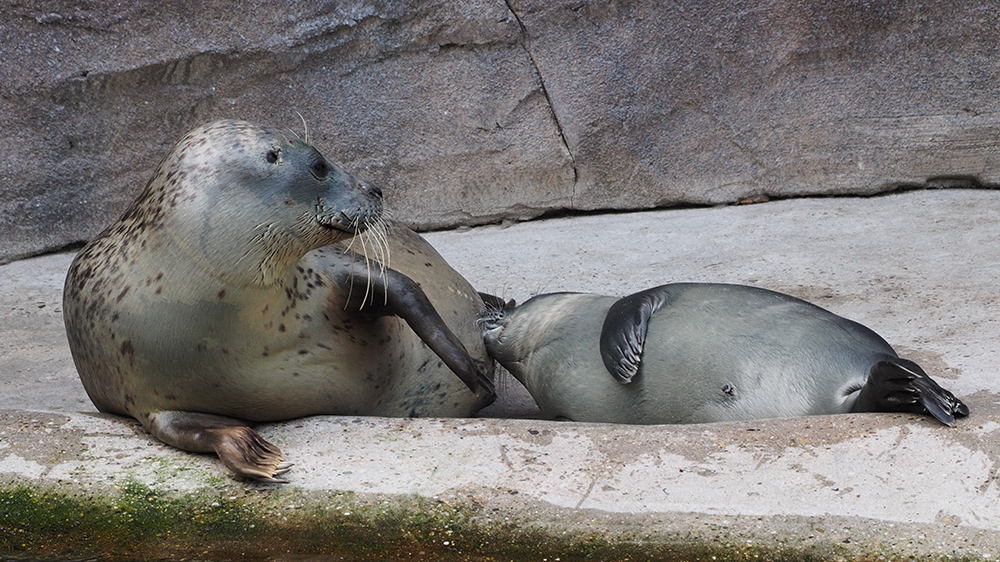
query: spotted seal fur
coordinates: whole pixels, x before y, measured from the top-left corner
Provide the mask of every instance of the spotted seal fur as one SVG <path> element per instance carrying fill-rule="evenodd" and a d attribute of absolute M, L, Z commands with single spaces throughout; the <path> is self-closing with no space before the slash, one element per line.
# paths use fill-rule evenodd
<path fill-rule="evenodd" d="M 186 451 L 213 452 L 238 475 L 271 481 L 289 468 L 279 449 L 259 436 L 248 425 L 321 414 L 404 416 L 467 416 L 493 400 L 492 370 L 475 323 L 484 306 L 478 294 L 419 235 L 382 217 L 382 192 L 336 167 L 307 142 L 277 130 L 240 121 L 218 121 L 193 129 L 172 149 L 124 215 L 83 248 L 70 267 L 64 289 L 64 318 L 72 355 L 86 391 L 100 411 L 134 417 L 157 439 Z M 376 248 L 391 256 L 391 269 L 378 262 Z"/>

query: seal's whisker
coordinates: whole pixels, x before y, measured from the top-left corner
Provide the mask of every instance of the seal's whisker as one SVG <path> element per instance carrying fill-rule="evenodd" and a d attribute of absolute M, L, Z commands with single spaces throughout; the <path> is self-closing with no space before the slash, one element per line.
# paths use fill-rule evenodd
<path fill-rule="evenodd" d="M 385 223 L 380 217 L 366 232 L 366 243 L 370 245 L 373 253 L 373 257 L 379 264 L 379 269 L 383 271 L 385 270 L 388 250 L 385 244 Z"/>
<path fill-rule="evenodd" d="M 354 268 L 352 259 L 349 267 L 348 282 L 348 293 L 347 297 L 344 302 L 344 310 L 347 310 L 353 294 Z M 347 253 L 345 250 L 345 254 Z"/>
<path fill-rule="evenodd" d="M 364 260 L 366 271 L 366 279 L 365 296 L 363 300 L 363 304 L 367 302 L 370 295 L 374 301 L 374 288 L 371 273 L 372 269 L 368 252 L 368 229 L 358 235 L 361 246 L 361 252 Z M 359 224 L 360 218 L 360 214 L 355 222 Z"/>
<path fill-rule="evenodd" d="M 351 251 L 355 242 L 359 236 L 357 232 L 358 219 L 356 216 L 353 221 L 350 223 L 350 227 L 356 232 L 350 239 L 345 248 L 345 251 Z"/>
<path fill-rule="evenodd" d="M 386 269 L 386 247 L 384 243 L 384 233 L 385 225 L 380 216 L 368 231 L 368 241 L 371 246 L 373 254 L 373 258 L 376 262 L 378 271 L 378 275 L 382 277 L 385 288 L 383 296 L 383 304 L 388 304 L 389 278 L 385 275 Z"/>
<path fill-rule="evenodd" d="M 303 139 L 306 144 L 311 144 L 311 140 L 309 134 L 308 126 L 306 121 L 300 112 L 296 110 L 295 112 L 299 117 L 302 123 L 303 129 L 303 137 L 298 137 Z"/>
<path fill-rule="evenodd" d="M 388 231 L 388 224 L 382 216 L 371 219 L 371 223 L 361 232 L 357 232 L 361 227 L 362 215 L 359 214 L 352 219 L 350 226 L 357 233 L 342 244 L 344 253 L 353 253 L 351 264 L 351 280 L 353 289 L 354 272 L 355 262 L 363 259 L 367 277 L 364 297 L 361 304 L 362 307 L 369 302 L 369 296 L 375 298 L 373 271 L 387 282 L 385 275 L 389 260 Z M 384 295 L 384 304 L 388 304 L 388 287 Z"/>
<path fill-rule="evenodd" d="M 361 309 L 368 301 L 368 296 L 371 290 L 371 269 L 368 260 L 365 238 L 365 232 L 359 232 L 360 226 L 361 215 L 357 214 L 352 220 L 350 224 L 351 228 L 355 231 L 355 235 L 351 239 L 344 252 L 359 253 L 353 248 L 356 242 L 360 244 L 361 248 L 360 252 L 365 261 L 366 275 L 366 283 L 365 292 L 360 307 Z M 352 271 L 351 284 L 353 290 L 353 270 L 355 259 L 352 255 L 351 263 Z"/>
<path fill-rule="evenodd" d="M 386 237 L 387 225 L 380 216 L 371 227 L 366 232 L 367 243 L 371 245 L 374 260 L 376 261 L 379 275 L 383 278 L 385 285 L 384 304 L 388 304 L 388 285 L 389 281 L 386 272 L 388 265 L 389 250 Z M 367 247 L 366 249 L 366 259 L 367 257 Z"/>
<path fill-rule="evenodd" d="M 349 289 L 348 290 L 348 296 L 345 302 L 345 310 L 347 309 L 353 295 L 355 275 L 355 261 L 352 255 L 352 249 L 355 242 L 358 238 L 357 228 L 359 219 L 356 216 L 350 225 L 356 233 L 345 243 L 341 242 L 342 252 L 350 258 L 350 262 L 348 280 Z M 362 301 L 362 308 L 365 302 Z"/>
<path fill-rule="evenodd" d="M 380 217 L 379 222 L 379 227 L 377 232 L 380 248 L 382 248 L 382 260 L 383 268 L 387 268 L 391 266 L 390 262 L 391 258 L 391 251 L 388 242 L 388 224 L 383 217 Z"/>
<path fill-rule="evenodd" d="M 361 255 L 365 261 L 365 270 L 368 276 L 367 278 L 368 282 L 365 286 L 365 298 L 367 299 L 368 295 L 373 292 L 372 289 L 372 267 L 371 260 L 368 255 L 368 231 L 364 230 L 358 237 L 361 242 Z M 373 301 L 375 297 L 373 293 L 372 297 Z"/>
<path fill-rule="evenodd" d="M 386 214 L 384 212 L 375 222 L 372 228 L 370 229 L 373 246 L 376 247 L 377 257 L 381 264 L 382 269 L 390 267 L 391 252 L 388 243 L 388 234 L 390 228 Z"/>
<path fill-rule="evenodd" d="M 354 234 L 346 246 L 342 244 L 344 254 L 350 258 L 350 262 L 348 280 L 348 295 L 344 307 L 346 311 L 353 295 L 355 272 L 355 261 L 352 255 L 351 248 L 358 236 L 358 234 Z M 364 301 L 362 301 L 362 306 L 363 308 Z"/>
<path fill-rule="evenodd" d="M 369 257 L 367 251 L 367 246 L 365 243 L 364 237 L 362 237 L 362 250 L 365 264 L 367 281 L 365 289 L 365 296 L 362 302 L 365 303 L 370 295 L 374 298 L 373 289 L 373 283 L 371 275 L 371 266 Z"/>

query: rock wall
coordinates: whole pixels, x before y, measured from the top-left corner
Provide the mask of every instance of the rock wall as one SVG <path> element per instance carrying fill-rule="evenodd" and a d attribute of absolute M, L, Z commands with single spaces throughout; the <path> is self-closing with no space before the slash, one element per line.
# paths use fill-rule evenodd
<path fill-rule="evenodd" d="M 314 144 L 348 169 L 382 187 L 393 216 L 420 229 L 533 217 L 550 210 L 634 209 L 681 204 L 714 204 L 811 194 L 872 193 L 905 185 L 988 185 L 1000 183 L 1000 95 L 1000 60 L 996 38 L 1000 12 L 990 0 L 959 0 L 952 3 L 792 0 L 675 1 L 491 0 L 285 2 L 248 6 L 222 0 L 104 3 L 64 0 L 41 3 L 0 0 L 0 129 L 4 153 L 0 165 L 0 262 L 89 239 L 123 210 L 173 143 L 189 128 L 213 118 L 243 118 L 302 132 L 306 126 Z"/>

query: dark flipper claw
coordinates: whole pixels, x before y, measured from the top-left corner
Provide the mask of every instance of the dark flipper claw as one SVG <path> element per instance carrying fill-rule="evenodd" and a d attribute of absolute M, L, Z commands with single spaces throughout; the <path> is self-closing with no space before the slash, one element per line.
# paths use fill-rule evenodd
<path fill-rule="evenodd" d="M 281 452 L 277 447 L 263 439 L 258 433 L 248 427 L 236 427 L 208 429 L 207 433 L 217 433 L 213 436 L 216 452 L 224 464 L 238 475 L 261 481 L 280 483 L 287 483 L 287 480 L 274 478 L 289 471 L 293 465 L 285 461 Z"/>
<path fill-rule="evenodd" d="M 895 412 L 928 413 L 946 425 L 954 426 L 956 417 L 964 417 L 969 415 L 968 407 L 947 390 L 941 387 L 916 364 L 900 357 L 881 361 L 872 366 L 867 382 L 860 392 L 853 408 L 854 412 Z"/>

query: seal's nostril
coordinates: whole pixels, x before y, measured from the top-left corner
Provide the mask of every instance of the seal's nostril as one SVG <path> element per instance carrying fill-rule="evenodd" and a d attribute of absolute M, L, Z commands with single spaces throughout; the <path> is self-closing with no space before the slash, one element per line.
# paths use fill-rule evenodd
<path fill-rule="evenodd" d="M 372 194 L 378 197 L 382 197 L 383 195 L 382 191 L 379 187 L 366 183 L 362 183 L 361 186 L 364 191 L 370 194 Z"/>

